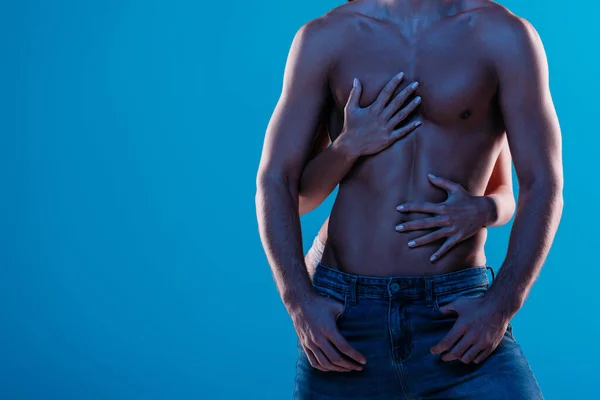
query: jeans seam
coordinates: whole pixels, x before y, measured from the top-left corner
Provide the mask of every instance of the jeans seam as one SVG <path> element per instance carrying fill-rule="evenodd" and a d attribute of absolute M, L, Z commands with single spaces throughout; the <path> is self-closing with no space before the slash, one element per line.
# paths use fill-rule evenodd
<path fill-rule="evenodd" d="M 490 286 L 487 284 L 482 284 L 478 285 L 469 287 L 461 288 L 461 290 L 451 291 L 452 292 L 447 292 L 440 294 L 434 296 L 433 303 L 433 310 L 437 313 L 441 315 L 446 315 L 441 311 L 440 306 L 438 301 L 441 294 L 442 295 L 446 295 L 459 293 L 463 291 L 487 287 Z M 460 295 L 457 299 L 461 297 Z"/>
<path fill-rule="evenodd" d="M 390 297 L 388 303 L 388 316 L 387 320 L 389 341 L 390 347 L 390 354 L 393 364 L 393 368 L 401 390 L 403 394 L 408 400 L 412 398 L 406 393 L 405 382 L 405 378 L 401 370 L 402 368 L 402 361 L 397 362 L 395 353 L 394 348 L 394 339 L 392 331 L 392 324 L 391 317 L 392 311 L 393 297 Z"/>
<path fill-rule="evenodd" d="M 408 384 L 406 380 L 405 375 L 404 367 L 402 363 L 401 363 L 397 366 L 400 370 L 399 374 L 400 374 L 401 379 L 402 383 L 401 385 L 402 391 L 405 397 L 409 400 L 414 400 L 415 398 L 410 395 L 408 388 Z"/>
<path fill-rule="evenodd" d="M 438 303 L 438 298 L 436 295 L 433 300 L 433 309 L 436 313 L 443 314 L 440 309 L 440 307 Z"/>
<path fill-rule="evenodd" d="M 479 288 L 485 287 L 489 286 L 489 283 L 478 283 L 480 284 L 475 284 L 466 286 L 451 290 L 442 292 L 440 293 L 436 293 L 435 296 L 436 298 L 442 295 L 454 294 L 463 291 Z"/>
<path fill-rule="evenodd" d="M 319 280 L 321 279 L 313 279 L 313 286 L 321 288 L 325 288 L 336 291 L 346 293 L 349 289 L 347 285 L 343 284 L 345 285 Z"/>
<path fill-rule="evenodd" d="M 346 316 L 348 312 L 351 305 L 349 299 L 349 293 L 345 291 L 344 295 L 343 308 L 342 312 L 338 315 L 337 315 L 335 320 L 336 324 L 343 320 Z"/>

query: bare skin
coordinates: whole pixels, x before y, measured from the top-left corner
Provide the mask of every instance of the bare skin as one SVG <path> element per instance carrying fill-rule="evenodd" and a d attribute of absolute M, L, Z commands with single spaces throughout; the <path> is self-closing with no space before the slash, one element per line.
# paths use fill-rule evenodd
<path fill-rule="evenodd" d="M 329 147 L 329 136 L 326 126 L 321 126 L 313 148 L 311 159 L 303 170 L 299 190 L 300 216 L 311 211 L 323 202 L 350 169 L 357 158 L 381 151 L 417 128 L 414 124 L 406 124 L 396 131 L 396 135 L 390 135 L 380 116 L 384 112 L 395 117 L 394 125 L 405 120 L 416 108 L 420 102 L 420 96 L 406 104 L 407 97 L 416 91 L 415 82 L 401 82 L 404 74 L 400 73 L 401 78 L 394 77 L 384 88 L 378 96 L 391 96 L 384 91 L 390 91 L 400 84 L 406 86 L 387 107 L 377 110 L 376 104 L 366 108 L 356 107 L 360 100 L 362 87 L 359 82 L 352 91 L 345 108 L 344 126 L 334 145 Z M 515 200 L 513 196 L 510 153 L 506 142 L 497 160 L 483 196 L 472 196 L 458 184 L 439 177 L 429 177 L 430 183 L 448 192 L 448 199 L 444 202 L 436 204 L 403 204 L 401 212 L 425 212 L 438 215 L 398 225 L 395 230 L 404 232 L 432 228 L 440 228 L 414 240 L 413 248 L 436 241 L 441 238 L 446 239 L 440 247 L 430 258 L 434 261 L 442 257 L 456 244 L 469 238 L 484 227 L 500 226 L 506 224 L 513 215 L 515 208 Z M 305 259 L 310 278 L 314 273 L 316 265 L 312 256 Z M 326 244 L 328 218 L 319 230 L 319 239 Z"/>
<path fill-rule="evenodd" d="M 558 226 L 562 210 L 562 161 L 560 129 L 549 90 L 545 51 L 534 28 L 499 5 L 485 1 L 397 0 L 359 0 L 338 8 L 303 27 L 295 37 L 286 66 L 283 91 L 268 128 L 257 180 L 257 211 L 261 236 L 278 288 L 304 348 L 316 355 L 321 367 L 340 366 L 342 355 L 347 355 L 353 364 L 342 368 L 358 368 L 367 361 L 341 337 L 335 325 L 336 304 L 316 293 L 309 279 L 303 257 L 298 208 L 298 187 L 321 117 L 329 112 L 340 117 L 354 76 L 365 84 L 360 107 L 371 104 L 385 83 L 400 70 L 410 79 L 420 83 L 417 93 L 424 100 L 411 118 L 423 121 L 419 129 L 376 154 L 358 159 L 341 183 L 330 219 L 324 264 L 352 273 L 375 275 L 428 275 L 448 272 L 485 263 L 483 231 L 457 245 L 435 264 L 429 260 L 436 243 L 410 249 L 408 242 L 430 231 L 397 232 L 395 226 L 430 215 L 398 213 L 397 204 L 445 201 L 446 193 L 430 184 L 428 174 L 445 176 L 475 196 L 482 196 L 506 136 L 520 184 L 518 204 L 505 261 L 486 295 L 475 299 L 459 299 L 445 308 L 458 316 L 453 329 L 430 350 L 436 355 L 452 348 L 441 359 L 480 363 L 497 347 L 511 318 L 522 306 L 544 262 Z"/>

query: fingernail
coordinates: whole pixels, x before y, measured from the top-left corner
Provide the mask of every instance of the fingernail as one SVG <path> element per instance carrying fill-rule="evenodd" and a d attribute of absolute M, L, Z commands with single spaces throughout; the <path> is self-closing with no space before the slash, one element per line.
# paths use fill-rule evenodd
<path fill-rule="evenodd" d="M 418 103 L 417 104 L 421 102 L 421 97 L 419 96 L 417 96 L 414 101 L 416 102 L 414 103 Z"/>
<path fill-rule="evenodd" d="M 397 78 L 400 79 L 405 75 L 403 74 L 405 73 L 401 72 L 397 74 Z"/>
<path fill-rule="evenodd" d="M 398 209 L 399 211 L 404 209 L 405 208 L 404 205 L 401 205 L 397 207 L 397 211 Z"/>
<path fill-rule="evenodd" d="M 427 175 L 432 178 L 436 178 L 436 176 L 430 173 Z"/>
<path fill-rule="evenodd" d="M 358 85 L 358 79 L 356 78 L 354 78 L 353 83 L 353 87 L 355 87 L 355 89 Z"/>
<path fill-rule="evenodd" d="M 412 247 L 412 246 L 416 245 L 416 242 L 414 241 L 410 241 L 408 244 L 408 246 Z"/>
<path fill-rule="evenodd" d="M 430 259 L 431 262 L 433 262 L 438 258 L 435 256 L 431 256 Z"/>
<path fill-rule="evenodd" d="M 418 87 L 419 83 L 417 82 L 413 82 L 415 83 L 411 84 L 411 88 L 413 88 L 413 89 Z"/>
<path fill-rule="evenodd" d="M 422 123 L 422 121 L 416 121 L 415 124 L 415 126 L 420 126 Z"/>
<path fill-rule="evenodd" d="M 404 226 L 402 225 L 400 225 L 395 228 L 398 230 L 403 230 L 404 228 Z"/>

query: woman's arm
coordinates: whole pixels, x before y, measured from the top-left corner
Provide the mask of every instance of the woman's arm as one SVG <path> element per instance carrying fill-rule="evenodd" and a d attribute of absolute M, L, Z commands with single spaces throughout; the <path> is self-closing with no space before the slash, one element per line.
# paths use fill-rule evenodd
<path fill-rule="evenodd" d="M 510 154 L 506 140 L 494 167 L 483 196 L 475 196 L 469 193 L 459 184 L 440 177 L 429 175 L 429 179 L 432 184 L 447 191 L 448 195 L 447 200 L 441 203 L 421 203 L 403 204 L 397 207 L 399 212 L 405 213 L 416 212 L 429 214 L 433 216 L 402 223 L 396 227 L 397 232 L 402 232 L 438 228 L 425 235 L 410 241 L 409 246 L 414 248 L 446 238 L 440 248 L 429 258 L 433 263 L 444 255 L 457 244 L 471 237 L 484 227 L 500 226 L 509 222 L 515 211 L 515 201 L 512 189 L 512 171 Z"/>
<path fill-rule="evenodd" d="M 329 135 L 324 125 L 322 125 L 315 141 L 312 154 L 302 173 L 299 185 L 299 214 L 303 215 L 313 210 L 321 204 L 329 195 L 348 172 L 354 163 L 356 159 L 348 154 L 341 144 L 341 137 L 334 143 L 330 144 Z"/>
<path fill-rule="evenodd" d="M 359 105 L 362 88 L 359 81 L 355 80 L 353 88 L 344 111 L 344 125 L 341 133 L 333 143 L 327 147 L 329 136 L 322 123 L 319 129 L 319 137 L 314 141 L 312 157 L 303 170 L 299 184 L 299 214 L 302 215 L 314 209 L 324 201 L 348 172 L 359 156 L 374 154 L 384 149 L 413 130 L 420 125 L 420 121 L 416 121 L 410 124 L 398 127 L 401 122 L 409 116 L 420 103 L 420 97 L 415 97 L 405 108 L 400 109 L 418 86 L 414 83 L 407 86 L 389 102 L 403 78 L 403 74 L 398 74 L 385 86 L 374 103 L 364 109 Z"/>
<path fill-rule="evenodd" d="M 512 178 L 512 167 L 511 156 L 507 141 L 505 140 L 503 147 L 496 162 L 491 176 L 485 191 L 485 196 L 490 206 L 488 215 L 489 215 L 488 221 L 485 225 L 489 227 L 501 226 L 509 222 L 513 216 L 516 208 L 516 203 L 513 191 Z"/>

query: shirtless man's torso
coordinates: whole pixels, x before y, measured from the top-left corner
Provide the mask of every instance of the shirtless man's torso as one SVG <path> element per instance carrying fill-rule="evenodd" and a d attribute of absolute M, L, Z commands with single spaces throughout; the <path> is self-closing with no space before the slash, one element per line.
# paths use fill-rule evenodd
<path fill-rule="evenodd" d="M 538 34 L 530 24 L 497 4 L 482 0 L 358 0 L 340 7 L 300 28 L 294 39 L 286 67 L 282 94 L 269 124 L 257 179 L 257 212 L 262 242 L 281 296 L 299 337 L 295 399 L 470 399 L 543 398 L 536 380 L 512 332 L 510 321 L 523 304 L 541 268 L 553 240 L 561 216 L 563 183 L 560 129 L 549 90 L 547 60 Z M 352 160 L 341 180 L 329 222 L 324 253 L 311 282 L 305 266 L 299 219 L 299 184 L 323 116 L 333 143 L 327 150 L 345 162 L 346 155 L 336 144 L 344 132 L 347 100 L 357 77 L 363 86 L 359 107 L 370 107 L 389 79 L 403 71 L 407 82 L 417 81 L 421 104 L 403 124 L 421 121 L 421 126 L 379 152 Z M 441 203 L 448 194 L 432 184 L 429 174 L 451 179 L 473 196 L 483 196 L 500 152 L 507 141 L 521 187 L 506 258 L 491 285 L 485 273 L 485 229 L 458 244 L 438 261 L 429 260 L 439 243 L 413 247 L 410 243 L 430 230 L 398 232 L 398 225 L 429 215 L 399 212 L 398 204 Z"/>
<path fill-rule="evenodd" d="M 447 193 L 431 185 L 427 177 L 429 173 L 453 180 L 475 195 L 482 195 L 504 140 L 504 127 L 497 94 L 498 79 L 494 72 L 489 29 L 490 20 L 508 18 L 506 11 L 487 2 L 458 2 L 424 1 L 422 8 L 415 12 L 405 11 L 401 20 L 393 18 L 373 2 L 358 1 L 341 7 L 314 23 L 322 36 L 330 36 L 332 63 L 329 67 L 331 112 L 330 133 L 333 141 L 340 130 L 344 107 L 354 76 L 367 83 L 363 95 L 364 106 L 372 103 L 381 89 L 397 71 L 404 71 L 407 80 L 420 83 L 417 92 L 424 100 L 412 118 L 421 120 L 423 124 L 419 129 L 373 157 L 359 161 L 342 182 L 331 214 L 323 263 L 348 272 L 382 276 L 391 275 L 429 275 L 485 264 L 484 246 L 486 234 L 484 230 L 456 247 L 451 254 L 433 265 L 429 260 L 437 244 L 411 249 L 407 243 L 426 232 L 397 233 L 394 227 L 410 217 L 421 218 L 420 214 L 401 214 L 395 208 L 400 204 L 415 201 L 441 202 Z"/>

